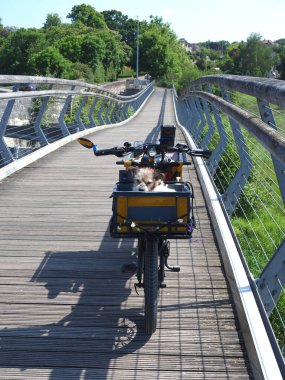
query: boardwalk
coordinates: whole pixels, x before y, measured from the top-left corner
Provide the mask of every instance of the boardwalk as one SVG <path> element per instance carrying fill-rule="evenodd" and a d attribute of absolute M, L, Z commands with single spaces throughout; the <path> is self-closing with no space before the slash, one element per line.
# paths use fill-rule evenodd
<path fill-rule="evenodd" d="M 167 272 L 167 288 L 160 292 L 157 331 L 150 339 L 143 334 L 143 292 L 138 296 L 134 290 L 135 274 L 122 272 L 122 266 L 136 261 L 136 241 L 111 239 L 108 232 L 108 223 L 111 211 L 110 195 L 120 167 L 114 165 L 116 158 L 109 156 L 96 158 L 76 142 L 68 145 L 3 181 L 0 185 L 0 324 L 0 379 L 75 379 L 238 379 L 251 379 L 243 343 L 208 214 L 193 165 L 186 167 L 183 179 L 192 181 L 196 195 L 195 206 L 197 225 L 192 241 L 185 240 L 171 241 L 170 265 L 181 265 L 181 273 Z M 100 131 L 91 137 L 101 148 L 121 144 L 126 141 L 157 139 L 156 125 L 162 121 L 166 124 L 174 123 L 170 92 L 166 97 L 164 119 L 160 120 L 164 90 L 157 89 L 140 115 L 124 126 Z M 177 132 L 177 141 L 183 141 L 182 135 Z"/>

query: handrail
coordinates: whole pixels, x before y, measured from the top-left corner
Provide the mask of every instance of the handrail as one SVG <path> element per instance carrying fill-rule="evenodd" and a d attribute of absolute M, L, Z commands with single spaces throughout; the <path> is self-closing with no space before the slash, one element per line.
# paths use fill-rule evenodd
<path fill-rule="evenodd" d="M 100 94 L 104 94 L 116 99 L 125 100 L 131 100 L 136 98 L 137 94 L 130 95 L 126 96 L 117 94 L 109 90 L 103 86 L 98 85 L 94 84 L 90 84 L 83 81 L 77 80 L 73 80 L 61 79 L 50 77 L 33 76 L 17 75 L 0 75 L 0 84 L 5 84 L 11 85 L 24 83 L 39 84 L 55 85 L 68 86 L 74 89 L 77 87 L 79 87 L 90 90 L 94 90 L 94 92 Z M 153 85 L 155 83 L 149 83 L 149 85 Z M 144 91 L 147 89 L 145 88 L 142 90 Z"/>
<path fill-rule="evenodd" d="M 55 149 L 61 145 L 99 129 L 122 124 L 139 111 L 153 91 L 154 82 L 146 83 L 140 91 L 130 96 L 119 95 L 98 86 L 79 81 L 73 81 L 53 78 L 22 76 L 0 76 L 0 84 L 31 83 L 48 84 L 50 89 L 34 91 L 10 91 L 0 93 L 0 179 L 4 178 L 24 166 Z M 68 88 L 52 89 L 53 83 Z"/>
<path fill-rule="evenodd" d="M 207 85 L 205 84 L 216 85 L 225 89 L 230 89 L 253 96 L 258 99 L 268 101 L 268 102 L 279 106 L 285 109 L 285 81 L 274 79 L 258 77 L 253 77 L 234 75 L 208 75 L 210 76 L 205 76 L 191 82 L 191 86 Z M 187 88 L 186 91 L 187 92 L 189 88 Z"/>
<path fill-rule="evenodd" d="M 284 262 L 285 246 L 285 133 L 284 125 L 285 113 L 285 82 L 275 79 L 248 77 L 232 75 L 209 75 L 190 82 L 178 98 L 174 87 L 174 95 L 178 121 L 187 130 L 197 147 L 213 150 L 213 154 L 206 163 L 207 170 L 216 189 L 217 195 L 227 219 L 242 260 L 273 349 L 281 372 L 285 377 L 285 367 L 281 351 L 285 354 L 284 338 L 285 334 L 285 319 L 278 301 L 284 292 L 285 278 Z M 274 327 L 279 325 L 278 330 L 273 331 L 271 325 L 274 316 Z M 281 341 L 278 348 L 276 336 Z M 218 232 L 223 235 L 223 231 Z"/>
<path fill-rule="evenodd" d="M 281 162 L 285 163 L 285 139 L 277 133 L 274 129 L 254 115 L 238 107 L 215 95 L 206 92 L 200 91 L 188 91 L 187 96 L 195 96 L 207 100 L 221 111 L 231 117 L 239 123 L 244 127 L 258 140 L 263 144 L 265 148 Z M 186 98 L 186 95 L 182 95 L 180 100 L 184 100 Z"/>
<path fill-rule="evenodd" d="M 139 98 L 143 95 L 146 90 L 147 92 L 148 87 L 142 90 L 139 94 L 135 94 L 131 96 L 120 96 L 108 91 L 108 92 L 103 91 L 101 92 L 93 92 L 87 91 L 83 92 L 74 90 L 50 90 L 38 91 L 20 92 L 4 93 L 0 93 L 0 100 L 6 100 L 32 98 L 40 98 L 54 96 L 58 97 L 61 96 L 81 96 L 96 97 L 100 96 L 100 97 L 112 100 L 115 99 L 120 103 L 129 103 L 131 99 L 133 101 L 140 99 Z"/>

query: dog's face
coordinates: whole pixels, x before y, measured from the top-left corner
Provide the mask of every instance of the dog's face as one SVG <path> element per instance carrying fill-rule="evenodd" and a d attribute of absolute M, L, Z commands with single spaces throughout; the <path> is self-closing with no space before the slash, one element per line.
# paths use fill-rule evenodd
<path fill-rule="evenodd" d="M 137 167 L 132 167 L 128 169 L 132 172 L 134 179 L 134 183 L 137 191 L 151 191 L 155 189 L 155 187 L 156 187 L 162 184 L 164 175 L 160 172 L 159 171 L 152 168 L 146 167 L 139 168 Z"/>

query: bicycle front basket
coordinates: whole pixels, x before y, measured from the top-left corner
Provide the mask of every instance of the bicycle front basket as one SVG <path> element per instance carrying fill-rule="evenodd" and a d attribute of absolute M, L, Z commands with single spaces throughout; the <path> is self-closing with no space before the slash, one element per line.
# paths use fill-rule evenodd
<path fill-rule="evenodd" d="M 168 183 L 168 186 L 173 191 L 153 192 L 129 191 L 121 191 L 116 188 L 113 194 L 113 215 L 110 225 L 110 232 L 113 237 L 137 237 L 146 233 L 150 233 L 167 236 L 169 238 L 189 237 L 189 234 L 193 231 L 189 227 L 192 217 L 190 219 L 192 190 L 189 184 L 182 182 Z"/>

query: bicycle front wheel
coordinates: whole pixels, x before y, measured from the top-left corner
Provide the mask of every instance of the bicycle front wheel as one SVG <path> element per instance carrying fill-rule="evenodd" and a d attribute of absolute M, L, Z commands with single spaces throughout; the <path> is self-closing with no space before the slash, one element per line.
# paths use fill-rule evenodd
<path fill-rule="evenodd" d="M 155 332 L 157 324 L 157 319 L 158 285 L 158 239 L 154 237 L 147 237 L 145 243 L 144 272 L 144 285 L 145 307 L 145 332 L 150 335 Z"/>

